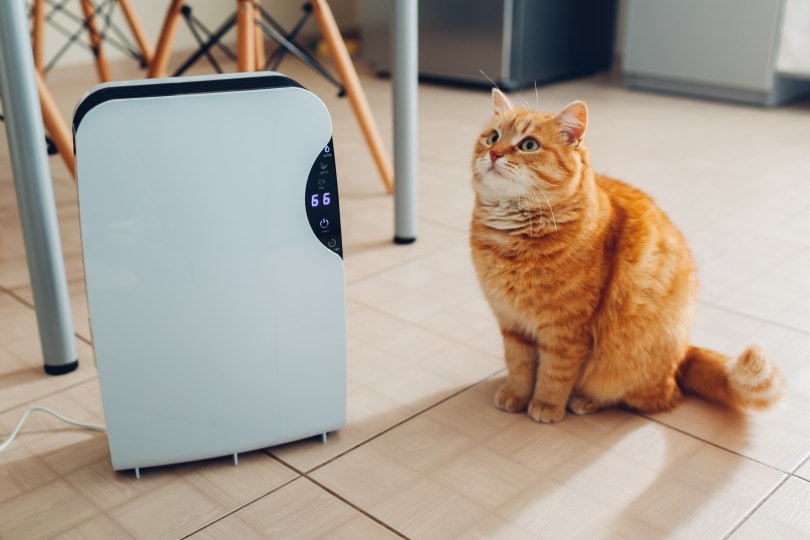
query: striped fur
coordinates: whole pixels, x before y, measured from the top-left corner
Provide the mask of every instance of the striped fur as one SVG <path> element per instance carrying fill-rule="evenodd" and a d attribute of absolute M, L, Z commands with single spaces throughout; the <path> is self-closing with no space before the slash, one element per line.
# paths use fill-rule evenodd
<path fill-rule="evenodd" d="M 576 101 L 556 116 L 516 108 L 499 90 L 493 90 L 494 114 L 475 144 L 472 164 L 475 199 L 471 228 L 472 258 L 482 289 L 501 327 L 508 377 L 495 396 L 496 406 L 508 411 L 526 411 L 537 422 L 561 421 L 567 408 L 578 414 L 592 413 L 606 406 L 621 405 L 644 412 L 666 411 L 677 404 L 683 393 L 692 393 L 733 408 L 757 408 L 769 405 L 781 396 L 783 384 L 778 372 L 757 347 L 750 347 L 735 361 L 717 353 L 688 345 L 696 295 L 696 273 L 690 253 L 680 232 L 646 194 L 622 182 L 592 173 L 583 138 L 587 122 L 587 107 Z"/>

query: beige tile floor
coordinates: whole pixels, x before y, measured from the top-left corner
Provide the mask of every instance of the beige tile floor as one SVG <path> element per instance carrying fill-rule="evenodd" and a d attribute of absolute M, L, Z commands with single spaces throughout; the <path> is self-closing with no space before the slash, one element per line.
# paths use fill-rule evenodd
<path fill-rule="evenodd" d="M 467 181 L 470 147 L 489 111 L 488 92 L 422 84 L 419 93 L 419 239 L 413 246 L 393 246 L 392 199 L 384 192 L 347 102 L 310 72 L 289 60 L 282 69 L 322 96 L 334 118 L 346 257 L 348 310 L 348 423 L 324 444 L 314 439 L 242 455 L 238 468 L 227 458 L 144 470 L 140 481 L 131 472 L 113 473 L 104 434 L 70 427 L 48 416 L 32 416 L 13 445 L 0 456 L 0 537 L 5 538 L 387 538 L 739 538 L 810 538 L 810 104 L 806 102 L 770 110 L 626 91 L 615 77 L 602 75 L 530 89 L 522 94 L 530 105 L 555 110 L 580 97 L 591 105 L 589 141 L 595 168 L 630 181 L 651 193 L 684 231 L 699 261 L 702 286 L 693 342 L 736 355 L 748 342 L 759 342 L 788 378 L 788 395 L 774 410 L 742 416 L 690 399 L 674 412 L 647 417 L 615 409 L 549 426 L 495 410 L 491 398 L 504 374 L 497 328 L 477 288 L 468 255 L 467 234 L 472 197 Z M 4 437 L 29 405 L 47 405 L 81 421 L 103 422 L 85 302 L 75 187 L 58 158 L 51 158 L 80 362 L 77 372 L 58 377 L 44 376 L 4 134 L 0 150 L 0 433 Z M 94 78 L 89 68 L 52 72 L 49 81 L 66 116 Z M 389 148 L 391 127 L 391 83 L 362 72 L 363 82 Z M 118 77 L 141 77 L 135 69 L 121 65 Z"/>

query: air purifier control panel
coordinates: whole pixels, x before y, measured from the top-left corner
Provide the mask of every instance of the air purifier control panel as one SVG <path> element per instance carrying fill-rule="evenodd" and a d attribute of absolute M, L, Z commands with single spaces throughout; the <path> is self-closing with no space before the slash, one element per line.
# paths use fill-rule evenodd
<path fill-rule="evenodd" d="M 313 232 L 322 244 L 342 257 L 343 257 L 336 170 L 333 145 L 331 138 L 329 143 L 322 149 L 314 163 L 307 182 L 305 204 L 308 219 Z"/>

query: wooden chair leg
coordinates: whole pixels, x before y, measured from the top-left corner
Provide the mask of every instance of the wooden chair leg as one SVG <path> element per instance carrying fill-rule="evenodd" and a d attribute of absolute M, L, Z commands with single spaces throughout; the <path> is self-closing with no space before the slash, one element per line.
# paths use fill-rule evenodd
<path fill-rule="evenodd" d="M 36 69 L 40 75 L 44 75 L 45 32 L 45 23 L 46 7 L 45 0 L 35 0 L 33 5 L 32 22 L 32 35 L 34 64 Z"/>
<path fill-rule="evenodd" d="M 388 194 L 393 192 L 393 167 L 382 142 L 382 138 L 374 120 L 370 107 L 360 84 L 358 76 L 342 38 L 340 32 L 330 8 L 325 0 L 312 0 L 311 4 L 320 28 L 325 38 L 334 61 L 359 124 L 374 158 Z"/>
<path fill-rule="evenodd" d="M 91 47 L 95 56 L 96 66 L 99 78 L 103 82 L 107 82 L 111 80 L 107 62 L 102 46 L 102 39 L 97 29 L 95 21 L 95 10 L 91 0 L 81 0 L 82 7 L 89 36 Z"/>
<path fill-rule="evenodd" d="M 184 6 L 184 0 L 172 0 L 166 14 L 156 49 L 147 73 L 147 77 L 151 78 L 162 77 L 166 76 L 166 70 L 174 38 L 181 15 L 181 11 Z"/>
<path fill-rule="evenodd" d="M 154 55 L 152 47 L 144 31 L 140 21 L 130 4 L 129 0 L 117 0 L 123 12 L 141 52 L 145 65 L 150 66 Z"/>
<path fill-rule="evenodd" d="M 256 63 L 256 41 L 255 37 L 256 29 L 254 0 L 239 0 L 237 8 L 237 38 L 238 42 L 237 47 L 238 56 L 237 61 L 237 70 L 241 72 L 255 71 Z"/>
<path fill-rule="evenodd" d="M 40 73 L 36 71 L 36 77 L 43 118 L 43 122 L 47 131 L 54 142 L 60 155 L 71 174 L 75 178 L 75 160 L 74 155 L 73 142 L 70 129 L 62 116 Z"/>
<path fill-rule="evenodd" d="M 256 46 L 255 51 L 255 70 L 258 71 L 264 70 L 265 62 L 266 64 L 265 44 L 264 40 L 265 38 L 263 30 L 254 26 L 255 30 L 254 30 Z M 254 16 L 257 18 L 261 16 L 258 7 L 254 6 Z"/>

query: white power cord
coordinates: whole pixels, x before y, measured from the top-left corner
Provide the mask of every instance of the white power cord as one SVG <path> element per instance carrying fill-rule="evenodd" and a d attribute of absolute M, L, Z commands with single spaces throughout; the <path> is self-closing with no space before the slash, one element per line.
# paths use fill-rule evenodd
<path fill-rule="evenodd" d="M 21 418 L 6 440 L 0 443 L 0 453 L 8 448 L 17 435 L 26 420 L 31 413 L 37 411 L 45 412 L 54 416 L 64 422 L 74 426 L 95 431 L 106 432 L 106 428 L 103 426 L 79 422 L 66 417 L 47 407 L 39 406 L 32 406 L 26 410 Z"/>

